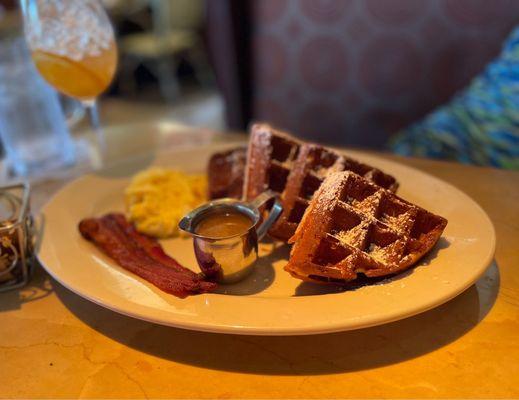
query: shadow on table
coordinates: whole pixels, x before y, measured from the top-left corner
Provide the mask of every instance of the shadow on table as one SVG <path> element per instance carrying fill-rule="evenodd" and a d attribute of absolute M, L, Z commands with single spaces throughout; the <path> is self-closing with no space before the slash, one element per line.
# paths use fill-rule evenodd
<path fill-rule="evenodd" d="M 20 309 L 23 304 L 41 299 L 42 298 L 46 297 L 52 293 L 56 285 L 55 281 L 51 283 L 49 276 L 44 271 L 38 263 L 34 269 L 34 273 L 29 283 L 24 287 L 0 293 L 0 312 L 11 311 Z"/>
<path fill-rule="evenodd" d="M 413 317 L 389 324 L 353 331 L 319 335 L 280 337 L 244 336 L 196 332 L 156 325 L 120 315 L 95 305 L 73 294 L 56 282 L 52 281 L 57 294 L 63 302 L 72 312 L 95 330 L 127 346 L 154 356 L 180 363 L 211 369 L 270 375 L 313 375 L 337 373 L 375 368 L 400 362 L 431 352 L 456 340 L 472 329 L 488 314 L 496 299 L 500 283 L 498 266 L 494 262 L 481 279 L 460 295 L 443 305 Z"/>

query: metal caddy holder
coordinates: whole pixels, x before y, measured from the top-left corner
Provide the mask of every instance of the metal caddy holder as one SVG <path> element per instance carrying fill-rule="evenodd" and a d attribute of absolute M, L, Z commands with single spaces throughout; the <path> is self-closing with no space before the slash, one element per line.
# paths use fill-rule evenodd
<path fill-rule="evenodd" d="M 7 211 L 8 217 L 0 219 L 0 292 L 21 287 L 27 284 L 32 274 L 33 260 L 33 221 L 30 211 L 30 187 L 28 183 L 23 183 L 0 187 L 0 202 L 3 209 Z"/>

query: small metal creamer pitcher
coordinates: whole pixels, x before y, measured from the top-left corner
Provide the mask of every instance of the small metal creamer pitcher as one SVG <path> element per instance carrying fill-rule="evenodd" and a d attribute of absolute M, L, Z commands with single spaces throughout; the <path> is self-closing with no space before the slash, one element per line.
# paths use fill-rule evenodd
<path fill-rule="evenodd" d="M 195 256 L 202 271 L 208 278 L 213 279 L 221 283 L 233 283 L 243 279 L 251 272 L 258 257 L 258 241 L 262 239 L 272 225 L 277 219 L 283 210 L 277 194 L 272 191 L 266 191 L 250 202 L 227 198 L 212 201 L 201 206 L 186 215 L 179 223 L 179 228 L 193 236 Z M 196 232 L 197 225 L 207 216 L 214 213 L 227 211 L 238 212 L 248 217 L 251 221 L 251 227 L 242 233 L 222 238 L 204 236 Z M 261 217 L 260 208 L 273 198 L 274 203 L 264 221 L 257 227 Z"/>

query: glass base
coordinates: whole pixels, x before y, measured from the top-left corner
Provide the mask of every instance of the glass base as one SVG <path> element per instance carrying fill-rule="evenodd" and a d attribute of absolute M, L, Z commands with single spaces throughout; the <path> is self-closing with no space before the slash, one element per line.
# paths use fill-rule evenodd
<path fill-rule="evenodd" d="M 31 161 L 23 161 L 15 159 L 8 159 L 7 164 L 9 169 L 9 173 L 14 176 L 26 177 L 44 175 L 50 172 L 70 167 L 75 164 L 76 160 L 75 147 L 65 154 L 53 155 L 43 157 L 39 159 L 32 156 Z"/>
<path fill-rule="evenodd" d="M 85 138 L 78 138 L 73 140 L 73 146 L 74 148 L 69 157 L 59 160 L 51 160 L 39 163 L 34 166 L 28 165 L 26 170 L 20 169 L 19 165 L 13 165 L 12 161 L 6 158 L 0 161 L 0 186 L 14 182 L 24 181 L 35 182 L 51 179 L 64 179 L 71 178 L 96 169 L 100 168 L 100 157 L 98 147 Z"/>

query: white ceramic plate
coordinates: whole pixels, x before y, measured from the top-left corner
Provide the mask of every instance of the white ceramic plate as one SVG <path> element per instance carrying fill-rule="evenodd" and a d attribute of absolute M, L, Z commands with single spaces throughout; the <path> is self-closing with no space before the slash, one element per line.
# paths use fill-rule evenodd
<path fill-rule="evenodd" d="M 352 156 L 375 166 L 395 176 L 401 184 L 398 192 L 400 196 L 448 219 L 448 225 L 435 249 L 414 269 L 383 283 L 350 291 L 338 292 L 330 288 L 301 282 L 282 270 L 288 256 L 288 246 L 275 243 L 260 244 L 261 260 L 257 263 L 253 275 L 238 284 L 219 287 L 219 293 L 206 294 L 180 299 L 165 293 L 121 268 L 80 236 L 76 226 L 82 218 L 100 215 L 109 211 L 123 211 L 123 190 L 132 174 L 152 163 L 202 173 L 210 154 L 226 146 L 213 146 L 155 156 L 153 162 L 148 159 L 137 160 L 100 173 L 85 176 L 69 184 L 54 196 L 43 209 L 45 227 L 42 245 L 38 257 L 45 269 L 59 282 L 82 297 L 122 314 L 161 324 L 202 331 L 266 335 L 312 334 L 361 328 L 398 320 L 427 310 L 446 302 L 472 285 L 483 273 L 493 258 L 495 243 L 494 229 L 487 215 L 472 199 L 451 185 L 417 170 L 367 154 L 355 151 L 347 152 Z M 186 267 L 197 270 L 190 239 L 163 240 L 166 251 Z"/>

